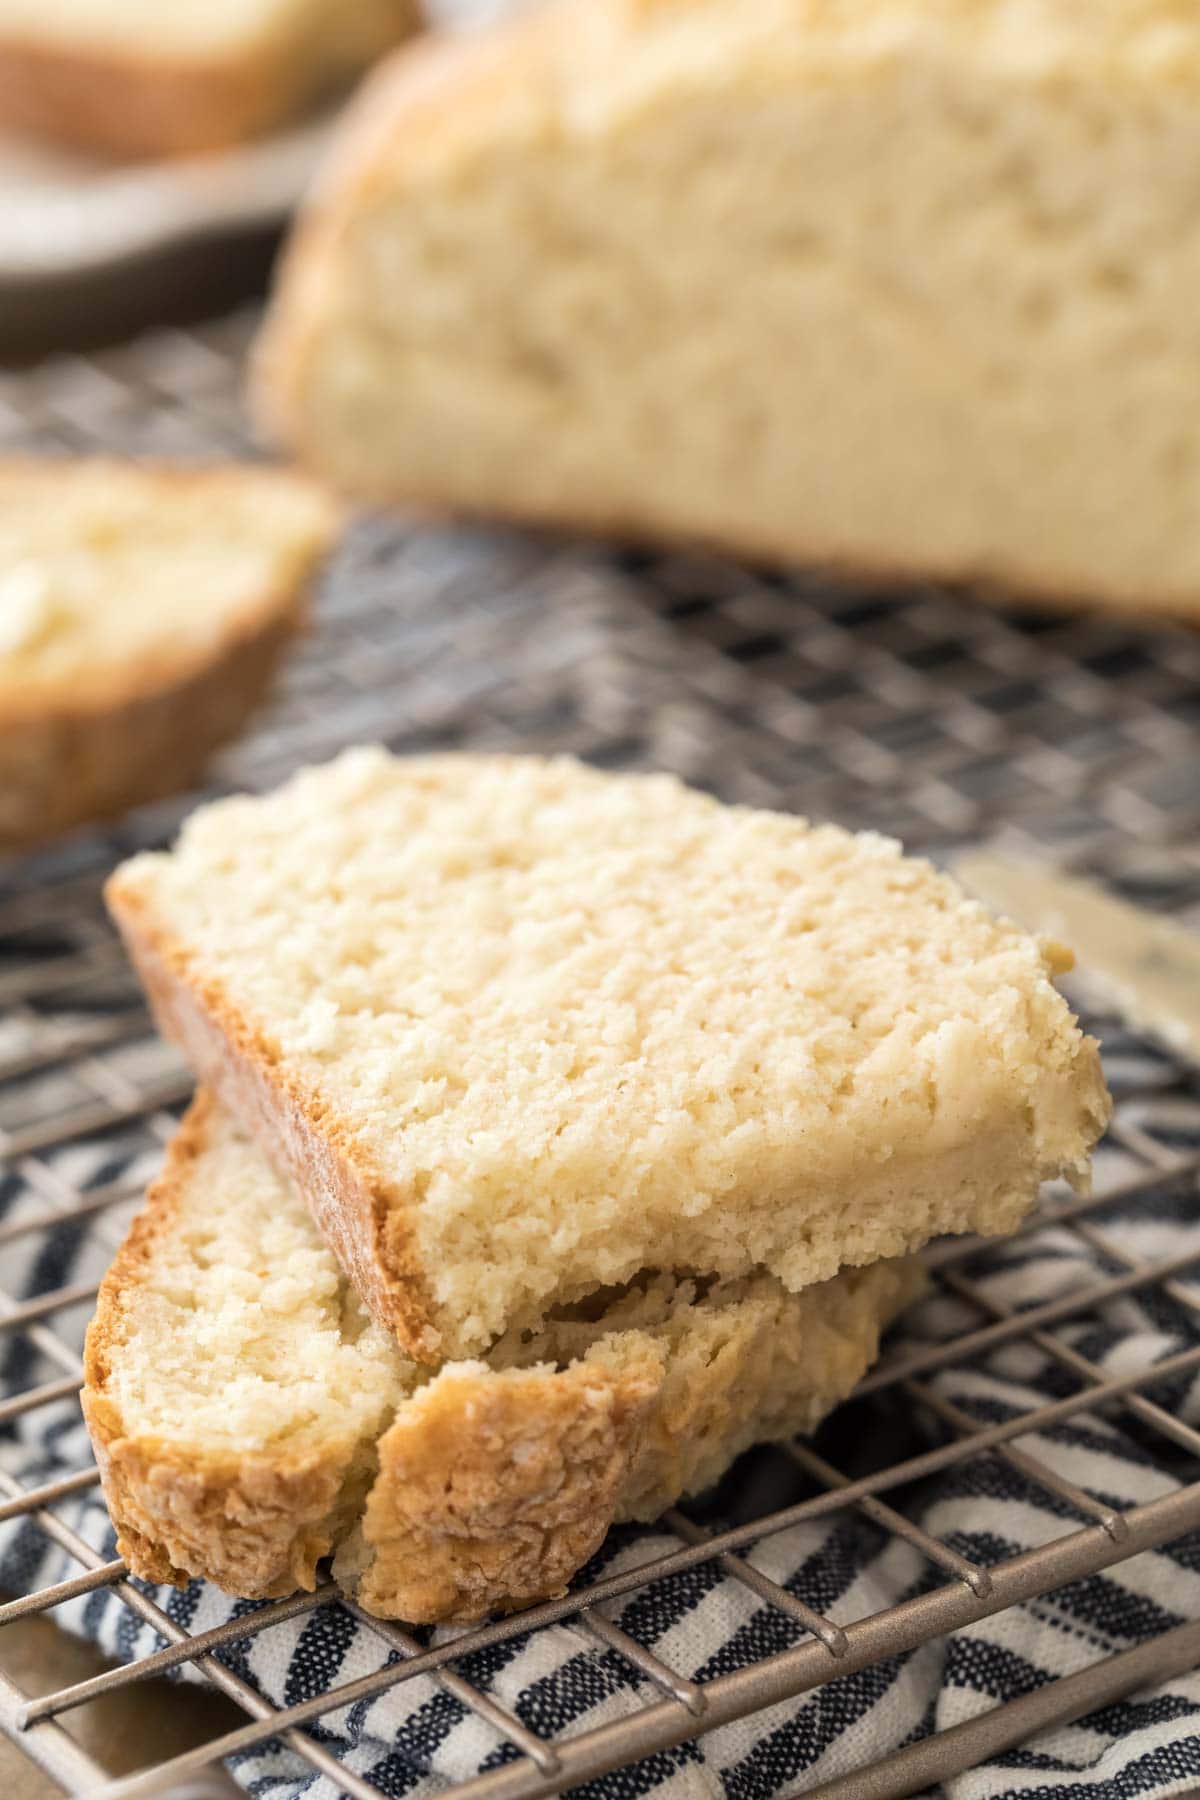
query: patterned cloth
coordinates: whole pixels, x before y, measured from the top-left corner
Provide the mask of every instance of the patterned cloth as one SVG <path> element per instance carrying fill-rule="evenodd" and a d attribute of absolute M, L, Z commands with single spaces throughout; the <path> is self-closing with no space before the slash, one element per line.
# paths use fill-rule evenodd
<path fill-rule="evenodd" d="M 929 1731 L 948 1727 L 1186 1620 L 1200 1619 L 1199 1534 L 730 1726 L 578 1790 L 612 1799 L 636 1795 L 764 1800 L 848 1771 Z M 1045 1794 L 1103 1800 L 1184 1794 L 1200 1782 L 1200 1673 L 1062 1727 L 948 1785 L 951 1800 L 1009 1800 Z M 416 1676 L 383 1695 L 322 1718 L 314 1735 L 386 1794 L 427 1796 L 517 1753 L 428 1676 Z M 471 1653 L 455 1667 L 544 1736 L 585 1731 L 661 1697 L 619 1657 L 569 1621 Z M 608 1606 L 608 1615 L 677 1671 L 700 1683 L 802 1641 L 801 1628 L 709 1563 L 649 1585 Z M 807 1522 L 756 1545 L 750 1561 L 842 1625 L 946 1581 L 913 1547 L 852 1510 Z M 977 1456 L 891 1500 L 958 1553 L 989 1566 L 1086 1522 L 999 1456 Z M 1020 1446 L 1114 1508 L 1141 1503 L 1195 1477 L 1194 1464 L 1124 1409 L 1078 1414 Z M 228 1665 L 282 1707 L 379 1668 L 399 1654 L 333 1602 L 222 1652 Z M 1058 1337 L 1110 1373 L 1126 1373 L 1200 1342 L 1200 1313 L 1154 1289 L 1062 1323 Z M 1026 1306 L 1058 1295 L 1117 1266 L 1066 1225 L 1050 1225 L 972 1256 L 969 1272 L 998 1304 Z M 1077 1380 L 1054 1356 L 1021 1341 L 932 1378 L 932 1391 L 988 1423 L 1078 1390 Z M 894 1394 L 844 1407 L 821 1437 L 824 1454 L 852 1472 L 925 1449 L 945 1429 Z M 1130 1102 L 1158 1145 L 1200 1149 L 1200 1105 L 1149 1048 L 1104 1025 L 1110 1080 L 1151 1098 Z M 98 1275 L 112 1251 L 113 1220 L 104 1214 L 6 1245 L 4 1286 L 26 1295 Z M 1193 1176 L 1107 1207 L 1095 1217 L 1114 1245 L 1150 1260 L 1200 1244 Z M 40 1483 L 88 1465 L 89 1446 L 73 1401 L 21 1417 L 0 1436 L 0 1457 L 24 1484 Z M 706 1521 L 751 1518 L 808 1491 L 782 1451 L 746 1457 L 698 1512 Z M 123 1660 L 146 1654 L 159 1643 L 110 1590 L 102 1589 L 58 1610 L 61 1621 Z M 79 1571 L 28 1519 L 0 1525 L 0 1586 L 19 1592 Z M 285 1749 L 274 1745 L 242 1758 L 233 1771 L 250 1792 L 331 1800 L 336 1788 Z M 902 1348 L 958 1337 L 982 1323 L 974 1307 L 941 1290 L 913 1309 L 894 1334 Z M 177 1623 L 197 1632 L 256 1610 L 200 1583 L 153 1593 Z M 625 1529 L 614 1532 L 586 1574 L 621 1570 L 678 1546 L 668 1532 Z M 0 1381 L 7 1393 L 57 1373 L 23 1334 L 6 1339 Z M 55 1509 L 94 1546 L 112 1555 L 112 1534 L 98 1493 L 90 1491 Z M 1200 1383 L 1179 1379 L 1155 1388 L 1153 1397 L 1181 1418 L 1200 1425 Z M 126 1172 L 118 1145 L 71 1152 L 106 1164 L 70 1170 L 78 1185 Z M 1109 1147 L 1098 1160 L 1102 1192 L 1144 1169 L 1127 1153 Z M 0 1190 L 0 1214 L 16 1218 L 29 1198 L 15 1175 Z"/>

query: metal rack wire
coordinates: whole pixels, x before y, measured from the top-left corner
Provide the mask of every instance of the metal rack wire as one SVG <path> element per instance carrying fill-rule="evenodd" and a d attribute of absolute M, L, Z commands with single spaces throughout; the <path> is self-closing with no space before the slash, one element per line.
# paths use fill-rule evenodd
<path fill-rule="evenodd" d="M 971 1321 L 959 1337 L 885 1361 L 859 1389 L 937 1418 L 941 1438 L 922 1451 L 848 1470 L 826 1443 L 789 1447 L 804 1497 L 722 1529 L 679 1510 L 663 1521 L 677 1547 L 574 1588 L 565 1598 L 433 1643 L 357 1613 L 396 1657 L 379 1670 L 278 1708 L 219 1654 L 322 1606 L 352 1606 L 326 1586 L 193 1635 L 54 1510 L 98 1481 L 94 1468 L 25 1488 L 0 1466 L 0 1522 L 19 1516 L 66 1551 L 79 1572 L 0 1604 L 0 1626 L 103 1588 L 161 1635 L 163 1648 L 83 1682 L 31 1699 L 0 1671 L 0 1725 L 68 1791 L 132 1800 L 275 1737 L 346 1793 L 367 1800 L 380 1790 L 344 1767 L 311 1729 L 334 1710 L 429 1673 L 511 1747 L 510 1759 L 452 1790 L 464 1800 L 525 1800 L 554 1793 L 904 1651 L 1200 1528 L 1200 1434 L 1163 1401 L 1164 1388 L 1200 1367 L 1200 1292 L 1187 1282 L 1200 1250 L 1139 1260 L 1105 1228 L 1108 1218 L 1197 1181 L 1200 1154 L 1150 1102 L 1193 1089 L 1188 1069 L 1138 1045 L 1110 1068 L 1120 1103 L 1110 1138 L 1117 1173 L 1088 1198 L 1052 1193 L 1031 1231 L 1051 1223 L 1100 1256 L 1105 1273 L 1034 1308 L 1010 1309 L 980 1282 L 988 1253 L 971 1241 L 938 1246 L 929 1257 L 935 1279 Z M 885 827 L 938 854 L 986 834 L 1104 873 L 1144 902 L 1192 915 L 1200 902 L 1199 797 L 1181 766 L 1200 714 L 1200 640 L 1099 622 L 992 613 L 937 594 L 837 594 L 699 557 L 617 557 L 598 548 L 391 523 L 361 529 L 333 572 L 318 632 L 289 673 L 280 705 L 220 769 L 217 786 L 261 786 L 346 741 L 565 748 L 605 763 L 666 765 L 727 795 Z M 99 884 L 118 855 L 168 835 L 183 806 L 171 803 L 0 873 L 0 1343 L 22 1346 L 22 1376 L 0 1401 L 0 1427 L 73 1400 L 80 1382 L 79 1335 L 95 1280 L 9 1282 L 17 1261 L 86 1221 L 114 1244 L 191 1086 L 173 1053 L 157 1042 L 102 909 Z M 233 319 L 203 332 L 160 336 L 102 358 L 62 360 L 0 383 L 0 441 L 27 446 L 216 454 L 244 448 L 235 390 L 249 320 Z M 1200 1662 L 1197 1620 L 809 1791 L 844 1800 L 914 1792 L 1039 1731 Z M 460 1673 L 469 1654 L 568 1618 L 638 1670 L 657 1697 L 621 1720 L 551 1742 Z M 607 1603 L 710 1561 L 797 1627 L 792 1646 L 698 1685 L 607 1616 Z M 918 1595 L 845 1624 L 823 1615 L 745 1555 L 788 1527 L 849 1509 L 916 1548 L 931 1574 Z M 65 1731 L 70 1710 L 187 1662 L 237 1705 L 246 1721 L 199 1749 L 116 1781 Z M 913 1482 L 995 1456 L 1054 1498 L 1063 1529 L 1048 1543 L 984 1565 L 923 1529 L 903 1508 Z M 1171 1491 L 1119 1511 L 1057 1469 L 1043 1434 L 1058 1422 L 1110 1408 L 1125 1412 L 1171 1463 Z M 1124 1295 L 1159 1295 L 1197 1323 L 1196 1342 L 1168 1359 L 1113 1376 L 1061 1333 Z M 1017 1342 L 1032 1344 L 1062 1368 L 1069 1390 L 1050 1404 L 987 1424 L 938 1392 L 937 1373 Z"/>

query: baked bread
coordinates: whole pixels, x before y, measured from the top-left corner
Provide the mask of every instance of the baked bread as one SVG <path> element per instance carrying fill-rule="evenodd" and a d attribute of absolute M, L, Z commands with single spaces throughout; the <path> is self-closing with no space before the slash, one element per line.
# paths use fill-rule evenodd
<path fill-rule="evenodd" d="M 881 1328 L 920 1285 L 916 1265 L 880 1263 L 790 1296 L 768 1275 L 706 1286 L 657 1274 L 554 1321 L 538 1334 L 513 1333 L 477 1362 L 449 1366 L 433 1377 L 406 1360 L 359 1304 L 295 1192 L 217 1107 L 201 1095 L 169 1149 L 166 1166 L 103 1284 L 87 1342 L 84 1405 L 122 1553 L 135 1573 L 155 1582 L 202 1574 L 239 1596 L 276 1595 L 315 1585 L 317 1561 L 338 1545 L 337 1575 L 373 1613 L 419 1621 L 472 1618 L 559 1592 L 617 1518 L 651 1519 L 681 1494 L 710 1484 L 748 1443 L 811 1430 L 874 1360 Z"/>
<path fill-rule="evenodd" d="M 110 878 L 108 899 L 163 1029 L 301 1190 L 363 1300 L 412 1357 L 430 1363 L 475 1354 L 512 1327 L 537 1328 L 552 1310 L 655 1267 L 735 1278 L 766 1268 L 791 1291 L 954 1231 L 1011 1231 L 1048 1175 L 1083 1177 L 1108 1105 L 1098 1057 L 1051 982 L 1059 954 L 990 915 L 946 878 L 884 839 L 719 803 L 667 776 L 607 776 L 566 758 L 443 756 L 402 760 L 368 747 L 296 776 L 270 796 L 217 802 L 191 816 L 173 853 L 137 856 Z"/>
<path fill-rule="evenodd" d="M 334 509 L 311 483 L 286 473 L 236 466 L 183 470 L 97 460 L 45 461 L 0 459 L 0 852 L 185 787 L 196 778 L 214 749 L 235 735 L 268 686 L 282 652 L 302 622 L 308 580 L 334 531 Z"/>
<path fill-rule="evenodd" d="M 752 557 L 819 562 L 874 581 L 934 577 L 1134 610 L 1200 614 L 1200 431 L 1193 399 L 1200 225 L 1193 175 L 1200 155 L 1200 11 L 1187 0 L 836 0 L 569 0 L 465 42 L 417 47 L 380 73 L 360 105 L 287 263 L 262 355 L 261 408 L 282 441 L 350 492 L 447 509 L 650 538 L 705 540 Z"/>
<path fill-rule="evenodd" d="M 223 149 L 284 123 L 325 92 L 344 83 L 417 27 L 417 0 L 229 0 L 215 6 L 196 0 L 64 0 L 0 0 L 0 121 L 81 149 L 132 157 L 169 157 Z"/>

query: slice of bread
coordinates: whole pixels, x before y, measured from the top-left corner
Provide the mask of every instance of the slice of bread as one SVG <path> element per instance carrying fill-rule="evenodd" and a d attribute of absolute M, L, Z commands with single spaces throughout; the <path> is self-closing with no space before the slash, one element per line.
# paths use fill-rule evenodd
<path fill-rule="evenodd" d="M 360 1305 L 297 1196 L 217 1106 L 201 1094 L 172 1144 L 166 1166 L 103 1284 L 87 1341 L 84 1404 L 122 1554 L 136 1573 L 155 1582 L 203 1575 L 240 1596 L 276 1595 L 315 1585 L 317 1561 L 338 1545 L 337 1575 L 373 1613 L 418 1621 L 471 1617 L 559 1592 L 617 1518 L 651 1519 L 683 1493 L 709 1485 L 750 1442 L 811 1430 L 874 1360 L 881 1328 L 921 1285 L 916 1264 L 876 1264 L 791 1297 L 768 1275 L 709 1286 L 652 1274 L 620 1294 L 600 1295 L 535 1334 L 512 1333 L 480 1362 L 451 1365 L 432 1378 L 405 1359 Z"/>
<path fill-rule="evenodd" d="M 0 851 L 39 841 L 69 827 L 185 787 L 199 775 L 213 750 L 236 734 L 269 683 L 284 649 L 302 622 L 308 582 L 335 529 L 335 509 L 313 485 L 290 474 L 240 465 L 184 470 L 97 460 L 16 460 L 0 460 Z"/>
<path fill-rule="evenodd" d="M 417 27 L 418 0 L 200 0 L 53 0 L 0 0 L 0 120 L 77 148 L 131 157 L 178 156 L 222 149 L 284 123 L 325 92 L 344 83 Z"/>
<path fill-rule="evenodd" d="M 823 563 L 875 581 L 938 577 L 1117 608 L 1200 614 L 1200 465 L 1195 294 L 1200 286 L 1200 11 L 1187 0 L 835 0 L 570 0 L 462 44 L 421 46 L 377 77 L 318 193 L 286 268 L 262 357 L 262 409 L 283 440 L 348 491 L 461 511 L 652 538 L 705 540 L 752 556 Z"/>
<path fill-rule="evenodd" d="M 512 1326 L 538 1326 L 551 1309 L 655 1266 L 735 1278 L 765 1267 L 792 1291 L 948 1232 L 1012 1230 L 1048 1175 L 1083 1176 L 1108 1106 L 1098 1055 L 1051 982 L 1057 954 L 967 899 L 950 880 L 883 839 L 719 803 L 666 776 L 606 776 L 565 758 L 443 756 L 402 761 L 367 747 L 297 776 L 270 796 L 218 802 L 190 818 L 173 853 L 136 857 L 112 876 L 107 896 L 163 1028 L 305 1194 L 324 1234 L 374 1315 L 421 1361 L 474 1354 Z"/>

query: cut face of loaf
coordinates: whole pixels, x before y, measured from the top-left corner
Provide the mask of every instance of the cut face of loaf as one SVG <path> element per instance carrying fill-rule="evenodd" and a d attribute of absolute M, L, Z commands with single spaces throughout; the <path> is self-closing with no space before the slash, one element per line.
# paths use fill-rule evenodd
<path fill-rule="evenodd" d="M 299 1198 L 215 1104 L 201 1095 L 169 1149 L 166 1167 L 103 1284 L 87 1344 L 84 1404 L 122 1554 L 136 1573 L 154 1582 L 202 1575 L 239 1596 L 276 1595 L 315 1585 L 316 1562 L 337 1547 L 336 1574 L 373 1613 L 416 1621 L 470 1618 L 558 1593 L 618 1518 L 652 1518 L 681 1495 L 711 1483 L 750 1442 L 811 1430 L 874 1360 L 881 1329 L 921 1284 L 915 1264 L 879 1264 L 790 1296 L 769 1276 L 709 1284 L 649 1272 L 620 1294 L 600 1295 L 534 1333 L 510 1333 L 483 1361 L 450 1365 L 433 1378 L 405 1359 L 359 1304 Z"/>
<path fill-rule="evenodd" d="M 421 1361 L 475 1355 L 502 1334 L 653 1266 L 739 1277 L 767 1269 L 792 1291 L 948 1232 L 1012 1230 L 1047 1175 L 1083 1176 L 1108 1106 L 1097 1054 L 1053 986 L 1050 950 L 965 898 L 952 882 L 883 839 L 718 803 L 666 776 L 605 776 L 567 759 L 442 757 L 404 761 L 368 748 L 301 774 L 269 797 L 221 802 L 192 816 L 174 853 L 138 857 L 115 873 L 107 896 L 165 1031 L 307 1197 L 324 1234 L 374 1315 Z"/>
<path fill-rule="evenodd" d="M 266 689 L 284 650 L 302 623 L 310 578 L 335 529 L 336 509 L 314 485 L 285 472 L 233 465 L 186 469 L 100 460 L 0 460 L 0 852 L 185 786 L 198 776 L 212 751 L 236 733 Z"/>
<path fill-rule="evenodd" d="M 128 156 L 169 156 L 219 150 L 281 124 L 327 90 L 343 83 L 417 27 L 417 0 L 171 0 L 53 0 L 0 0 L 0 109 L 6 122 L 82 148 Z"/>
<path fill-rule="evenodd" d="M 1200 437 L 1195 296 L 1200 287 L 1200 11 L 1185 0 L 1037 0 L 679 0 L 569 0 L 466 43 L 418 47 L 386 68 L 361 102 L 288 260 L 261 356 L 262 411 L 285 442 L 349 491 L 448 509 L 654 538 L 706 540 L 757 557 L 823 562 L 872 579 L 953 578 L 1063 600 L 1194 615 L 1200 610 Z"/>

